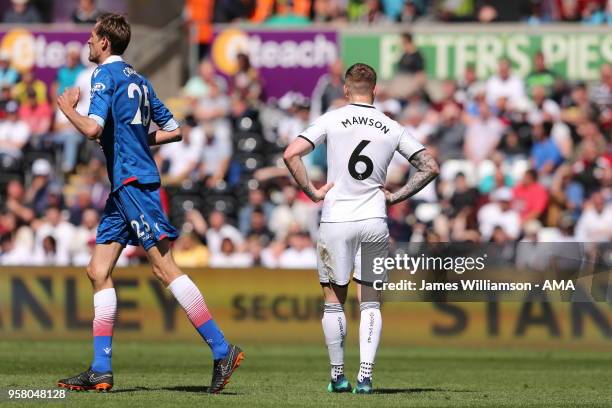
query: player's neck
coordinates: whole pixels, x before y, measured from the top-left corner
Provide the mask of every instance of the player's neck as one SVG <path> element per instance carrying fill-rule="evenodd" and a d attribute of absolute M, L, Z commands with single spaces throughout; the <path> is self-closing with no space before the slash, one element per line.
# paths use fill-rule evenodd
<path fill-rule="evenodd" d="M 373 100 L 374 99 L 369 96 L 351 96 L 348 101 L 351 104 L 360 104 L 373 105 Z"/>
<path fill-rule="evenodd" d="M 107 54 L 100 57 L 99 61 L 98 65 L 101 65 L 105 63 L 110 58 L 116 55 L 113 54 Z"/>

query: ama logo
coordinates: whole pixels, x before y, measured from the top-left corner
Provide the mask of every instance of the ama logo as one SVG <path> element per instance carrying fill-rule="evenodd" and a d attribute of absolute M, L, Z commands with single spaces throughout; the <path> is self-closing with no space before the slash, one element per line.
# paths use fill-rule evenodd
<path fill-rule="evenodd" d="M 289 69 L 296 68 L 323 68 L 335 61 L 338 57 L 337 43 L 321 33 L 303 33 L 282 39 L 278 34 L 263 33 L 249 33 L 236 29 L 228 29 L 218 34 L 214 39 L 211 53 L 214 64 L 220 72 L 226 75 L 235 75 L 238 70 L 237 54 L 243 53 L 248 55 L 251 63 L 256 68 L 270 69 L 281 68 Z"/>

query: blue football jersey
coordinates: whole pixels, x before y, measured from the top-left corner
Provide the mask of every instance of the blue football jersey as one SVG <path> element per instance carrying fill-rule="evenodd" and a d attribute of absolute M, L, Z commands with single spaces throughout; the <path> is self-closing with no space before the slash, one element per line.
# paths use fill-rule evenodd
<path fill-rule="evenodd" d="M 92 73 L 90 104 L 88 116 L 96 121 L 104 129 L 100 139 L 107 163 L 107 168 L 113 191 L 126 184 L 136 181 L 142 184 L 159 183 L 160 177 L 148 143 L 149 127 L 151 120 L 164 130 L 169 131 L 176 129 L 178 125 L 170 112 L 157 97 L 148 80 L 138 73 L 119 56 L 110 56 Z"/>

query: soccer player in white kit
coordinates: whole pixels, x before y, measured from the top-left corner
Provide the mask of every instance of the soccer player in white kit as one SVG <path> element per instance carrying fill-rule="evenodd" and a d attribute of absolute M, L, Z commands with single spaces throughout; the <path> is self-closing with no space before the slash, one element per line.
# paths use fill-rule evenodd
<path fill-rule="evenodd" d="M 388 249 L 388 230 L 385 207 L 407 199 L 422 189 L 439 174 L 438 166 L 428 151 L 397 122 L 389 118 L 373 106 L 377 74 L 369 65 L 358 63 L 351 66 L 345 74 L 344 94 L 350 104 L 326 113 L 316 120 L 289 145 L 284 154 L 284 161 L 300 188 L 315 202 L 324 200 L 317 248 L 319 279 L 323 289 L 325 306 L 322 324 L 331 364 L 331 379 L 328 392 L 372 393 L 372 372 L 382 326 L 380 307 L 380 293 L 372 288 L 372 281 L 362 280 L 361 267 L 361 243 L 370 242 Z M 360 331 L 360 366 L 356 386 L 354 390 L 344 375 L 344 341 L 347 327 L 343 306 L 345 302 L 351 271 L 357 286 L 361 312 Z M 322 143 L 327 143 L 328 182 L 318 190 L 310 181 L 301 158 Z M 417 169 L 402 188 L 393 193 L 384 189 L 388 165 L 396 151 L 402 155 Z"/>

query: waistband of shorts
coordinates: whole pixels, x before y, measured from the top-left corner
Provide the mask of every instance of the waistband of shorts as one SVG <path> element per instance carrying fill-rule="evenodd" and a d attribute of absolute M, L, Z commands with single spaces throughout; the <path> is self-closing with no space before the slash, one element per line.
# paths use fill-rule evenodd
<path fill-rule="evenodd" d="M 330 224 L 351 223 L 359 222 L 363 221 L 380 219 L 381 220 L 387 220 L 387 216 L 383 217 L 370 217 L 361 219 L 344 221 L 320 221 L 320 224 L 325 224 L 323 223 Z"/>

